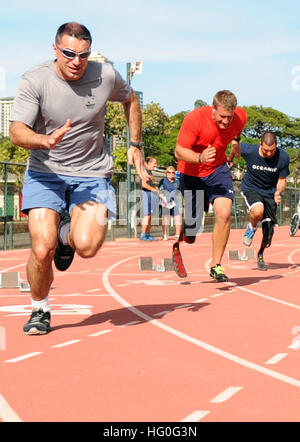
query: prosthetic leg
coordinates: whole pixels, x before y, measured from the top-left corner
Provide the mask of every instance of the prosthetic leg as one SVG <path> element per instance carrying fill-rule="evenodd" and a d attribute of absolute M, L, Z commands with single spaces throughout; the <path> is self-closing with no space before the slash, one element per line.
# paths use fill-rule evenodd
<path fill-rule="evenodd" d="M 183 261 L 179 246 L 180 242 L 184 241 L 188 243 L 188 244 L 192 244 L 196 241 L 196 236 L 189 236 L 185 235 L 187 228 L 186 224 L 184 223 L 183 227 L 182 227 L 180 235 L 177 241 L 173 244 L 172 259 L 174 265 L 174 269 L 177 275 L 182 278 L 182 277 L 186 277 L 187 275 Z"/>
<path fill-rule="evenodd" d="M 269 218 L 266 219 L 262 220 L 262 228 L 263 236 L 260 248 L 258 252 L 258 269 L 261 270 L 267 270 L 263 257 L 264 249 L 270 247 L 272 240 L 272 239 L 274 232 L 274 222 Z"/>
<path fill-rule="evenodd" d="M 203 225 L 204 217 L 204 212 L 207 212 L 209 208 L 209 201 L 205 199 L 204 191 L 199 189 L 192 189 L 194 190 L 182 191 L 184 196 L 185 206 L 185 218 L 178 241 L 173 244 L 172 259 L 174 265 L 174 269 L 177 275 L 182 278 L 187 276 L 181 253 L 180 252 L 179 244 L 183 241 L 189 244 L 193 244 L 196 240 L 196 236 L 198 232 Z"/>

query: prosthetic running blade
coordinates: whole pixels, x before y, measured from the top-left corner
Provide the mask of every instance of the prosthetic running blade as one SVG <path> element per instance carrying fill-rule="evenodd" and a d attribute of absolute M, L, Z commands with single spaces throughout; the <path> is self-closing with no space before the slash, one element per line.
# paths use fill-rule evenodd
<path fill-rule="evenodd" d="M 181 278 L 183 278 L 187 276 L 181 253 L 179 247 L 179 241 L 178 241 L 173 244 L 172 259 L 174 265 L 174 269 L 177 275 Z"/>

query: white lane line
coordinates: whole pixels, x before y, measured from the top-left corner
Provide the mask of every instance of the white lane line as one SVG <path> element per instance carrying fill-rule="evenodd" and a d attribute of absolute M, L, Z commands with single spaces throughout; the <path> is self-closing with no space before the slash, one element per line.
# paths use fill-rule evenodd
<path fill-rule="evenodd" d="M 174 309 L 179 309 L 187 307 L 193 305 L 191 304 L 184 304 L 174 307 Z"/>
<path fill-rule="evenodd" d="M 8 268 L 6 268 L 0 271 L 0 273 L 6 272 L 12 270 L 26 265 L 26 262 L 23 263 L 18 265 L 15 265 L 15 266 Z"/>
<path fill-rule="evenodd" d="M 204 301 L 208 301 L 208 298 L 201 298 L 201 299 L 193 301 L 195 303 L 199 303 Z"/>
<path fill-rule="evenodd" d="M 277 303 L 282 304 L 289 307 L 300 310 L 300 306 L 275 298 L 263 294 L 246 288 L 245 287 L 237 286 L 237 289 L 250 293 L 263 298 L 273 301 Z"/>
<path fill-rule="evenodd" d="M 80 339 L 76 339 L 78 340 L 73 340 L 64 342 L 60 344 L 53 345 L 52 348 L 59 348 L 63 347 L 77 343 L 81 341 Z"/>
<path fill-rule="evenodd" d="M 10 406 L 8 403 L 0 393 L 0 419 L 4 422 L 22 422 L 22 420 L 20 418 Z"/>
<path fill-rule="evenodd" d="M 293 340 L 291 345 L 288 348 L 295 350 L 299 350 L 300 348 L 300 340 L 298 339 L 294 339 L 296 340 Z"/>
<path fill-rule="evenodd" d="M 224 293 L 219 293 L 209 296 L 212 297 L 212 298 L 222 296 L 226 294 Z"/>
<path fill-rule="evenodd" d="M 90 293 L 102 290 L 102 288 L 96 288 L 98 289 L 94 289 L 86 290 L 86 292 Z"/>
<path fill-rule="evenodd" d="M 107 329 L 109 330 L 104 330 L 87 335 L 93 337 L 94 337 L 102 335 L 108 333 L 112 331 L 111 329 Z"/>
<path fill-rule="evenodd" d="M 4 361 L 9 363 L 12 362 L 16 362 L 33 357 L 37 355 L 42 354 L 42 352 L 34 352 L 27 354 L 11 359 Z"/>
<path fill-rule="evenodd" d="M 171 310 L 165 310 L 167 311 L 163 311 L 153 314 L 153 316 L 159 316 L 167 314 L 171 312 Z"/>
<path fill-rule="evenodd" d="M 198 410 L 196 411 L 195 411 L 180 421 L 181 422 L 197 422 L 204 418 L 204 417 L 210 413 L 210 411 L 206 410 L 204 411 Z"/>
<path fill-rule="evenodd" d="M 142 322 L 140 321 L 132 321 L 125 324 L 117 326 L 119 327 L 125 327 L 133 325 L 140 323 Z"/>
<path fill-rule="evenodd" d="M 280 300 L 281 299 L 274 298 L 255 291 L 238 285 L 233 285 L 232 281 L 225 284 L 232 287 L 236 287 L 234 288 L 250 293 L 263 298 L 266 299 L 273 301 L 280 304 L 300 310 L 300 306 Z M 205 268 L 209 269 L 209 264 L 211 260 L 210 258 L 209 260 L 207 260 L 205 264 Z M 289 256 L 293 254 L 295 252 L 292 252 Z"/>
<path fill-rule="evenodd" d="M 283 374 L 262 366 L 230 353 L 186 334 L 163 323 L 151 317 L 134 307 L 117 293 L 110 284 L 109 279 L 110 272 L 116 267 L 129 260 L 139 257 L 139 255 L 133 257 L 127 258 L 117 262 L 105 270 L 102 276 L 104 286 L 114 299 L 129 310 L 141 318 L 150 323 L 173 335 L 178 337 L 203 349 L 208 351 L 247 368 L 275 379 L 300 388 L 300 380 Z"/>
<path fill-rule="evenodd" d="M 264 363 L 269 364 L 275 364 L 282 360 L 283 359 L 289 354 L 287 353 L 278 353 L 267 361 Z"/>
<path fill-rule="evenodd" d="M 244 387 L 229 387 L 214 398 L 209 402 L 214 403 L 220 403 L 224 402 L 230 398 L 243 388 Z"/>

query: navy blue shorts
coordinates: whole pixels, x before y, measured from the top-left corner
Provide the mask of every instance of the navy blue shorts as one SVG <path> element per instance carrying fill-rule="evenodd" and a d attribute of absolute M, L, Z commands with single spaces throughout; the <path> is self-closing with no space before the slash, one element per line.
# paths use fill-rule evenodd
<path fill-rule="evenodd" d="M 185 208 L 185 225 L 197 230 L 198 231 L 202 222 L 203 214 L 204 211 L 208 211 L 209 204 L 213 204 L 215 199 L 219 197 L 227 198 L 233 200 L 234 196 L 234 190 L 231 171 L 228 164 L 226 163 L 218 167 L 213 173 L 206 177 L 196 177 L 183 174 L 180 174 L 180 190 L 183 196 Z"/>

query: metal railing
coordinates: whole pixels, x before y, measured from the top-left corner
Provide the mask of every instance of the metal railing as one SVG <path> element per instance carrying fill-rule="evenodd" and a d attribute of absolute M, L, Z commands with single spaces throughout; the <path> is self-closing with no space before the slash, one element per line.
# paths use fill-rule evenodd
<path fill-rule="evenodd" d="M 28 224 L 27 217 L 21 214 L 21 195 L 23 180 L 26 164 L 3 161 L 0 164 L 0 249 L 24 248 L 30 246 L 30 240 L 28 232 Z M 129 201 L 127 200 L 128 196 L 127 187 L 127 173 L 116 171 L 112 179 L 112 184 L 116 192 L 117 210 L 117 219 L 113 224 L 109 223 L 109 228 L 107 239 L 112 240 L 118 237 L 133 237 L 137 236 L 140 230 L 140 225 L 141 219 L 135 211 L 137 206 L 136 202 L 140 199 L 140 192 L 141 186 L 140 179 L 133 168 L 130 175 L 131 179 L 130 188 Z M 300 196 L 300 189 L 288 187 L 285 191 L 277 213 L 278 221 L 280 225 L 288 225 L 293 215 L 296 211 Z M 245 228 L 248 222 L 249 218 L 244 200 L 240 192 L 240 181 L 234 181 L 235 195 L 232 210 L 232 229 L 238 229 Z M 205 216 L 204 231 L 211 231 L 214 224 L 214 214 L 212 210 Z M 161 226 L 161 219 L 158 217 L 155 221 L 155 225 L 153 229 L 154 235 L 161 235 L 162 231 Z M 156 183 L 165 176 L 164 172 L 154 172 L 155 180 Z"/>

